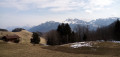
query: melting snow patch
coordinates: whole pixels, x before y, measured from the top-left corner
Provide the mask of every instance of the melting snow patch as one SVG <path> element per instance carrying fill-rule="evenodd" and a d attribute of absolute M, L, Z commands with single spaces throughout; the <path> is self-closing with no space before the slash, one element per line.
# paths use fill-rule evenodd
<path fill-rule="evenodd" d="M 111 41 L 115 43 L 120 43 L 120 41 Z"/>
<path fill-rule="evenodd" d="M 86 47 L 92 47 L 90 42 L 78 42 L 77 43 L 73 43 L 73 45 L 69 46 L 73 48 Z"/>

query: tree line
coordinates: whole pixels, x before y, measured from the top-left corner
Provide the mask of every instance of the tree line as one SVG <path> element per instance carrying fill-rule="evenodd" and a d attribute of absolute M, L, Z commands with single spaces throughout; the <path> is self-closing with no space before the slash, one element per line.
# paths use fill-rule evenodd
<path fill-rule="evenodd" d="M 111 41 L 111 40 L 120 41 L 120 21 L 118 20 L 114 22 L 108 26 L 99 28 L 95 31 L 93 31 L 89 33 L 91 35 L 87 35 L 93 39 L 90 40 L 98 40 Z"/>
<path fill-rule="evenodd" d="M 99 40 L 110 41 L 115 40 L 116 41 L 120 41 L 120 23 L 119 19 L 117 20 L 108 26 L 102 27 L 98 27 L 97 30 L 89 30 L 89 26 L 76 25 L 73 30 L 70 28 L 69 24 L 66 23 L 65 25 L 65 23 L 59 24 L 56 30 L 52 30 L 46 33 L 46 35 L 45 35 L 47 39 L 47 44 L 50 45 L 58 45 L 70 43 L 84 41 L 94 41 Z"/>

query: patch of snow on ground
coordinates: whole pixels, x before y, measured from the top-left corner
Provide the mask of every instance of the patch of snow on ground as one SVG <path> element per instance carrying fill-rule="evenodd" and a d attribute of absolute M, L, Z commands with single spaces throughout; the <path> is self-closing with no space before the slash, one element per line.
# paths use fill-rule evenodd
<path fill-rule="evenodd" d="M 73 43 L 73 45 L 69 46 L 73 48 L 86 47 L 92 47 L 90 42 L 75 42 L 77 43 Z"/>
<path fill-rule="evenodd" d="M 113 41 L 106 41 L 108 42 L 119 43 L 120 43 L 120 41 L 116 41 L 112 40 Z M 103 40 L 97 40 L 97 42 L 106 42 Z"/>
<path fill-rule="evenodd" d="M 120 43 L 120 41 L 111 41 L 115 43 Z"/>
<path fill-rule="evenodd" d="M 106 42 L 103 40 L 97 40 L 97 42 Z"/>

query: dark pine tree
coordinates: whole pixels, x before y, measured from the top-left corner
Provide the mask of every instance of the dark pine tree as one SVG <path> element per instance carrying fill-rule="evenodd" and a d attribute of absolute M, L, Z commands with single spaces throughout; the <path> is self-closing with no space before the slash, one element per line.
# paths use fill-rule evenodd
<path fill-rule="evenodd" d="M 61 29 L 61 25 L 59 23 L 57 30 L 59 33 Z"/>
<path fill-rule="evenodd" d="M 83 41 L 86 41 L 87 37 L 87 35 L 85 33 L 83 36 Z"/>
<path fill-rule="evenodd" d="M 69 38 L 70 40 L 71 30 L 71 29 L 68 23 L 66 25 L 65 23 L 64 30 L 66 41 L 66 43 L 69 43 L 70 42 Z"/>
<path fill-rule="evenodd" d="M 120 41 L 120 23 L 119 19 L 118 19 L 115 24 L 114 30 L 115 40 Z"/>
<path fill-rule="evenodd" d="M 62 44 L 62 38 L 63 40 L 62 31 L 62 27 L 59 23 L 57 30 L 57 31 L 59 34 L 60 35 L 59 40 L 60 44 Z"/>
<path fill-rule="evenodd" d="M 74 31 L 70 34 L 69 38 L 68 42 L 69 40 L 69 43 L 71 43 L 75 42 L 75 35 Z"/>
<path fill-rule="evenodd" d="M 39 35 L 35 32 L 34 31 L 32 37 L 34 38 L 31 38 L 31 43 L 35 44 L 39 44 L 40 40 Z"/>
<path fill-rule="evenodd" d="M 71 29 L 68 23 L 64 25 L 66 26 L 64 27 L 65 29 L 65 34 L 67 35 L 71 34 Z"/>
<path fill-rule="evenodd" d="M 71 29 L 69 25 L 70 24 L 65 24 L 63 23 L 58 26 L 57 30 L 60 35 L 60 43 L 62 44 L 69 43 L 70 40 L 69 40 L 71 33 Z"/>

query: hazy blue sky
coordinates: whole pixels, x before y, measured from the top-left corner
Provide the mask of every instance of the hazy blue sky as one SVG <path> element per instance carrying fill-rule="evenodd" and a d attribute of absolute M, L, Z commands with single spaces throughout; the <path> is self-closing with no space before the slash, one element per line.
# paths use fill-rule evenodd
<path fill-rule="evenodd" d="M 120 17 L 120 0 L 0 0 L 0 25 L 1 29 L 3 26 L 3 28 L 11 26 L 16 26 L 33 25 L 37 25 L 46 21 L 54 20 L 55 21 L 62 21 L 69 18 L 76 18 L 81 19 L 87 21 L 88 21 L 98 18 L 116 17 Z"/>

